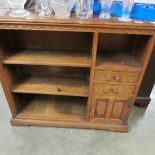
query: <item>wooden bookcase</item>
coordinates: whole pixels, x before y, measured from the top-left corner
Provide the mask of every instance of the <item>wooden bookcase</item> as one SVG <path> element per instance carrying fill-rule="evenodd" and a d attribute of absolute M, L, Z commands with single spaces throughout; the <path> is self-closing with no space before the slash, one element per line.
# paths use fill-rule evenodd
<path fill-rule="evenodd" d="M 131 109 L 133 103 L 137 95 L 139 89 L 154 46 L 154 37 L 155 27 L 147 23 L 143 24 L 129 23 L 121 23 L 114 19 L 104 21 L 95 17 L 89 20 L 77 20 L 74 16 L 68 19 L 42 19 L 32 16 L 31 18 L 25 19 L 9 19 L 11 18 L 0 19 L 0 76 L 3 87 L 12 114 L 11 125 L 27 125 L 68 127 L 83 128 L 104 129 L 114 131 L 126 132 L 128 128 L 127 122 Z"/>

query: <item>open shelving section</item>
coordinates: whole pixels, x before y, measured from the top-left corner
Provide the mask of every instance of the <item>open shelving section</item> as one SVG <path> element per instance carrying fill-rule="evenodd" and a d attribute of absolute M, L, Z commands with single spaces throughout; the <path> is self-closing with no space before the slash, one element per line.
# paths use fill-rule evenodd
<path fill-rule="evenodd" d="M 145 51 L 147 44 L 150 38 L 150 36 L 149 35 L 143 36 L 145 35 L 127 34 L 114 34 L 100 33 L 99 36 L 98 48 L 96 65 L 96 69 L 100 69 L 104 68 L 104 69 L 108 68 L 113 69 L 117 69 L 119 68 L 125 70 L 141 70 L 142 68 L 143 63 L 141 59 L 143 53 L 141 52 L 144 51 Z"/>
<path fill-rule="evenodd" d="M 68 120 L 76 120 L 78 121 L 85 120 L 86 116 L 86 109 L 88 100 L 89 92 L 89 79 L 92 59 L 91 55 L 92 43 L 92 34 L 90 33 L 59 32 L 29 31 L 7 31 L 4 33 L 7 37 L 7 44 L 9 45 L 2 62 L 11 78 L 10 86 L 12 95 L 17 105 L 18 112 L 16 118 L 31 118 L 35 119 Z M 13 37 L 14 39 L 14 43 L 12 43 Z"/>
<path fill-rule="evenodd" d="M 104 68 L 108 67 L 115 66 L 115 68 L 119 68 L 120 67 L 124 69 L 141 69 L 140 65 L 137 61 L 135 57 L 130 55 L 131 54 L 121 52 L 117 52 L 113 51 L 115 52 L 108 51 L 104 51 L 102 56 L 98 56 L 98 58 L 96 66 L 97 69 Z"/>
<path fill-rule="evenodd" d="M 12 114 L 11 125 L 26 125 L 49 126 L 83 128 L 104 129 L 114 131 L 127 132 L 128 128 L 127 121 L 130 114 L 132 105 L 137 95 L 153 50 L 155 41 L 155 28 L 148 23 L 140 24 L 131 22 L 125 23 L 119 22 L 114 18 L 107 20 L 102 20 L 95 17 L 88 20 L 82 20 L 78 19 L 73 15 L 67 19 L 48 18 L 44 19 L 36 17 L 32 12 L 31 18 L 9 19 L 0 19 L 0 77 L 4 90 Z"/>
<path fill-rule="evenodd" d="M 36 119 L 41 119 L 62 120 L 69 120 L 80 121 L 85 119 L 85 112 L 86 108 L 87 100 L 86 98 L 68 97 L 64 96 L 58 97 L 59 96 L 38 95 L 28 96 L 26 95 L 27 100 L 26 98 L 23 102 L 27 102 L 23 109 L 21 108 L 20 113 L 18 113 L 16 117 L 19 118 L 26 118 L 31 119 L 29 118 Z"/>

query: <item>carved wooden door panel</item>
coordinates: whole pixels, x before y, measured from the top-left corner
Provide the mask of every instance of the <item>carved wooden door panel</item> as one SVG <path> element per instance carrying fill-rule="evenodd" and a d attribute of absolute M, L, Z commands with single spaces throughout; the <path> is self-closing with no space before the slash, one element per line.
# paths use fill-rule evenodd
<path fill-rule="evenodd" d="M 129 115 L 131 111 L 132 102 L 128 99 L 126 98 L 116 99 L 118 98 L 107 99 L 109 98 L 102 99 L 95 97 L 93 99 L 91 112 L 90 117 L 92 121 L 98 122 L 103 121 L 107 121 L 113 123 L 124 124 L 124 126 L 127 122 Z"/>
<path fill-rule="evenodd" d="M 104 121 L 106 120 L 108 107 L 109 99 L 99 99 L 94 97 L 93 100 L 92 104 L 90 117 L 92 121 Z"/>
<path fill-rule="evenodd" d="M 112 104 L 111 102 L 110 115 L 108 116 L 109 120 L 110 121 L 115 122 L 119 122 L 125 125 L 127 124 L 127 122 L 129 115 L 131 111 L 132 101 L 124 99 L 113 99 Z"/>

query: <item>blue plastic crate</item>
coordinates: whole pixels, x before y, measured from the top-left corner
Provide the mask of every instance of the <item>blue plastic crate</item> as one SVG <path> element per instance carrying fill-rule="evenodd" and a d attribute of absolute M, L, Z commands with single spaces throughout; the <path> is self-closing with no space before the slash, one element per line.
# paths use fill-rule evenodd
<path fill-rule="evenodd" d="M 136 19 L 148 21 L 155 21 L 155 4 L 147 4 L 139 3 L 135 3 L 134 5 L 130 16 L 132 17 L 130 18 Z"/>
<path fill-rule="evenodd" d="M 133 6 L 130 16 L 133 19 L 149 21 L 155 21 L 155 4 L 149 4 L 139 3 L 135 3 Z M 123 6 L 122 5 L 122 1 L 114 1 L 111 8 L 111 15 L 117 17 L 121 17 L 122 15 L 122 10 Z M 94 0 L 94 5 L 93 12 L 95 15 L 99 15 L 101 12 L 101 5 L 100 0 Z M 75 11 L 75 7 L 73 10 Z"/>

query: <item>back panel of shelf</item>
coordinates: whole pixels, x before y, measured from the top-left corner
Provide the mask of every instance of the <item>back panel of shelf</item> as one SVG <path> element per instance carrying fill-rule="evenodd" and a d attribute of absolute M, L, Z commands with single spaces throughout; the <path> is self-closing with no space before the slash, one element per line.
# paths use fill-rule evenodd
<path fill-rule="evenodd" d="M 44 65 L 63 66 L 84 67 L 90 67 L 91 65 L 91 60 L 92 38 L 92 33 L 62 32 L 40 31 L 21 31 L 17 30 L 19 31 L 7 31 L 8 40 L 9 48 L 7 53 L 8 55 L 4 61 L 4 63 L 9 64 L 21 64 Z"/>
<path fill-rule="evenodd" d="M 22 93 L 37 94 L 60 95 L 75 96 L 79 96 L 88 97 L 89 87 L 89 75 L 90 70 L 87 68 L 62 67 L 42 66 L 37 66 L 17 65 L 8 65 L 7 68 L 10 74 L 12 81 L 12 86 L 11 91 L 14 93 Z"/>
<path fill-rule="evenodd" d="M 142 69 L 143 65 L 142 56 L 144 59 L 144 55 L 146 51 L 147 47 L 147 45 L 151 37 L 152 36 L 147 35 L 143 35 L 125 34 L 112 34 L 100 33 L 99 35 L 98 48 L 96 66 L 97 69 L 106 68 L 113 68 L 117 69 L 118 68 L 126 70 L 138 70 Z"/>

